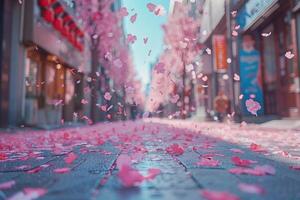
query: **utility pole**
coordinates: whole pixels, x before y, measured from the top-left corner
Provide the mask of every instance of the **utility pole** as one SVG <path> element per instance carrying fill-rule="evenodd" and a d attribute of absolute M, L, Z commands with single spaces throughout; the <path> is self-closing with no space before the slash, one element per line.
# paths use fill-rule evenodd
<path fill-rule="evenodd" d="M 228 64 L 229 87 L 230 97 L 230 109 L 231 113 L 235 112 L 235 100 L 234 81 L 234 71 L 233 58 L 232 39 L 232 23 L 231 13 L 232 1 L 230 0 L 225 0 L 225 10 L 226 14 L 227 40 L 227 56 L 231 61 L 232 62 L 227 62 Z"/>

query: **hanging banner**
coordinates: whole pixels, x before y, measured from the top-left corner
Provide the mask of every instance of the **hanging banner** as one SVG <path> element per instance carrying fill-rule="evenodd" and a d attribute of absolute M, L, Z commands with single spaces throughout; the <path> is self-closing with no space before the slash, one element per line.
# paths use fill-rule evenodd
<path fill-rule="evenodd" d="M 214 59 L 214 67 L 217 72 L 226 72 L 228 66 L 227 61 L 227 50 L 226 37 L 223 35 L 213 35 L 213 49 L 214 55 L 213 53 Z"/>
<path fill-rule="evenodd" d="M 237 18 L 237 22 L 240 26 L 241 30 L 245 31 L 248 29 L 263 16 L 266 12 L 270 11 L 273 6 L 279 1 L 277 0 L 250 0 L 252 1 L 248 1 L 238 12 Z"/>
<path fill-rule="evenodd" d="M 260 115 L 264 115 L 264 104 L 262 84 L 261 75 L 261 70 L 260 53 L 254 47 L 255 42 L 251 36 L 247 35 L 243 37 L 242 46 L 239 51 L 239 55 L 240 77 L 240 81 L 241 93 L 243 96 L 241 103 L 242 113 L 244 116 L 251 115 L 246 105 L 246 101 L 252 99 L 260 104 L 261 107 L 256 114 Z"/>

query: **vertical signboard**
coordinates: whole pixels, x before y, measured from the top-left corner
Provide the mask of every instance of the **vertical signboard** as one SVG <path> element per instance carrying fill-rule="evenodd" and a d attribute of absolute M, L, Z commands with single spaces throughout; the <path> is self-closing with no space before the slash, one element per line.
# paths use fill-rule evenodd
<path fill-rule="evenodd" d="M 213 35 L 213 40 L 214 64 L 215 70 L 218 72 L 226 72 L 228 66 L 227 59 L 227 50 L 226 37 L 223 35 Z"/>
<path fill-rule="evenodd" d="M 239 56 L 240 76 L 241 94 L 243 95 L 243 99 L 241 100 L 242 114 L 245 115 L 250 115 L 250 113 L 247 109 L 246 105 L 246 101 L 250 99 L 254 100 L 260 104 L 261 108 L 257 113 L 259 115 L 264 115 L 264 109 L 263 107 L 264 103 L 262 85 L 261 74 L 261 70 L 260 53 L 254 47 L 254 42 L 253 38 L 249 35 L 245 35 L 243 38 L 241 47 L 239 51 Z"/>

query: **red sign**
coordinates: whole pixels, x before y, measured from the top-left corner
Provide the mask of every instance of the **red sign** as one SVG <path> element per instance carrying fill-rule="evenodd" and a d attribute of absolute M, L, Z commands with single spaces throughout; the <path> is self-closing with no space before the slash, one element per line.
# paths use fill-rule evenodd
<path fill-rule="evenodd" d="M 213 53 L 214 58 L 214 62 L 215 70 L 218 71 L 222 72 L 226 71 L 228 66 L 227 59 L 227 48 L 226 37 L 223 35 L 213 35 L 213 49 L 214 55 Z"/>

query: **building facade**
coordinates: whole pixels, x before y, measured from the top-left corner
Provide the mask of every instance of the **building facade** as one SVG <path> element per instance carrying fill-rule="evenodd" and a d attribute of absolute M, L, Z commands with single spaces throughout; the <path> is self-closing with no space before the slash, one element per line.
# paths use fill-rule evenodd
<path fill-rule="evenodd" d="M 299 72 L 299 60 L 297 54 L 298 48 L 297 43 L 300 39 L 297 35 L 296 17 L 295 10 L 296 1 L 282 1 L 278 0 L 260 1 L 252 0 L 243 4 L 238 11 L 236 21 L 241 27 L 240 34 L 237 40 L 238 52 L 238 62 L 241 79 L 241 92 L 246 98 L 242 101 L 242 105 L 246 105 L 244 101 L 253 93 L 256 97 L 255 98 L 261 105 L 260 115 L 273 115 L 283 117 L 296 117 L 300 116 L 300 110 L 299 97 L 300 93 Z M 246 109 L 242 106 L 241 110 L 243 115 L 247 115 Z"/>
<path fill-rule="evenodd" d="M 272 116 L 276 118 L 287 117 L 300 117 L 299 90 L 299 44 L 300 39 L 299 18 L 299 10 L 300 6 L 299 1 L 289 0 L 268 0 L 264 1 L 258 0 L 241 1 L 237 0 L 215 1 L 206 0 L 204 7 L 205 13 L 201 27 L 202 35 L 202 41 L 211 52 L 209 56 L 205 51 L 202 57 L 209 57 L 208 61 L 206 61 L 205 68 L 210 68 L 212 73 L 207 75 L 209 78 L 211 93 L 208 98 L 207 113 L 215 114 L 215 109 L 213 104 L 213 100 L 220 92 L 224 92 L 230 99 L 232 107 L 229 112 L 235 112 L 236 116 L 241 120 L 245 120 L 249 118 L 266 118 Z M 246 101 L 250 99 L 257 101 L 261 107 L 256 114 L 261 117 L 256 117 L 247 110 Z"/>
<path fill-rule="evenodd" d="M 27 0 L 21 2 L 15 1 L 1 0 L 1 7 L 4 11 L 1 14 L 2 51 L 0 59 L 1 63 L 1 82 L 0 103 L 1 115 L 0 119 L 2 127 L 13 126 L 36 126 L 46 128 L 56 127 L 68 122 L 75 122 L 89 115 L 89 105 L 85 102 L 89 101 L 88 75 L 90 72 L 90 53 L 89 42 L 78 21 L 75 16 L 75 2 L 68 0 L 37 0 L 33 1 Z"/>

